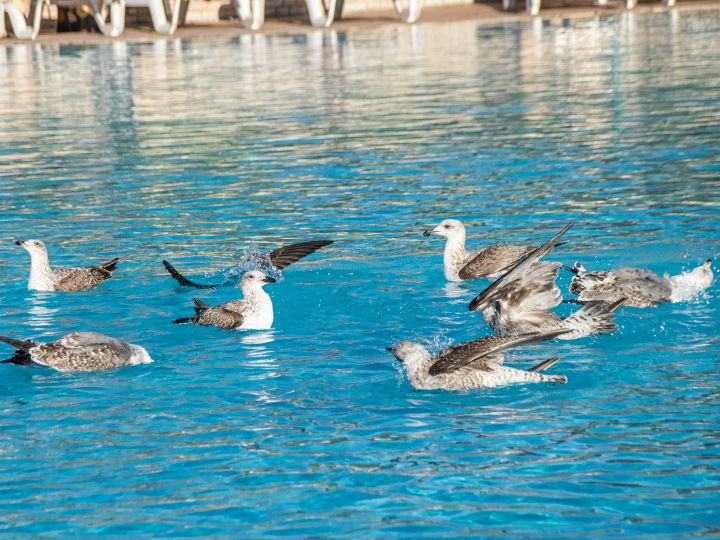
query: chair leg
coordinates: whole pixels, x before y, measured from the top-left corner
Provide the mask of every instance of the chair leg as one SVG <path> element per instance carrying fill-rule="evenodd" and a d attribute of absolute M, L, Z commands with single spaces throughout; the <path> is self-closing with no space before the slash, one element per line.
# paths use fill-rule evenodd
<path fill-rule="evenodd" d="M 327 10 L 323 0 L 306 0 L 306 5 L 312 27 L 329 27 L 332 23 L 334 19 L 336 3 L 336 0 L 330 0 L 330 4 L 327 8 Z"/>
<path fill-rule="evenodd" d="M 5 18 L 4 3 L 0 0 L 0 39 L 4 38 L 8 35 L 7 34 L 5 23 Z"/>
<path fill-rule="evenodd" d="M 3 2 L 3 10 L 7 13 L 13 33 L 17 39 L 27 39 L 34 40 L 39 32 L 42 18 L 42 10 L 47 0 L 36 0 L 34 11 L 32 13 L 32 25 L 28 25 L 24 15 L 20 12 L 14 4 L 10 1 Z M 4 16 L 3 18 L 3 28 L 4 26 Z"/>
<path fill-rule="evenodd" d="M 239 18 L 244 27 L 253 30 L 261 28 L 264 23 L 265 7 L 265 0 L 232 0 Z"/>
<path fill-rule="evenodd" d="M 168 22 L 164 4 L 162 0 L 150 0 L 147 5 L 150 11 L 154 29 L 159 34 L 173 34 L 176 29 L 180 10 L 180 0 L 174 0 L 172 5 L 171 18 Z"/>
<path fill-rule="evenodd" d="M 401 3 L 401 0 L 394 0 L 394 6 L 396 11 L 400 17 L 403 22 L 410 23 L 415 23 L 420 16 L 421 12 L 421 0 L 409 0 L 409 3 L 407 11 L 404 10 Z"/>

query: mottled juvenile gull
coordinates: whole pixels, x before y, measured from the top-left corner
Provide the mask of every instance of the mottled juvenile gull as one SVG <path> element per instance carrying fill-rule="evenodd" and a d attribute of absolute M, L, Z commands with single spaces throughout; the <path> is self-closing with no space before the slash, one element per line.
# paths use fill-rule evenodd
<path fill-rule="evenodd" d="M 522 257 L 534 250 L 536 246 L 518 246 L 507 244 L 496 244 L 478 251 L 466 251 L 465 247 L 466 231 L 462 222 L 455 219 L 446 219 L 433 229 L 424 231 L 423 236 L 437 235 L 447 237 L 444 253 L 444 274 L 447 281 L 458 282 L 478 278 L 493 278 L 505 272 Z"/>
<path fill-rule="evenodd" d="M 521 345 L 546 340 L 560 336 L 568 330 L 555 330 L 550 332 L 501 337 L 486 337 L 447 348 L 434 357 L 420 344 L 408 341 L 402 341 L 387 349 L 393 353 L 398 360 L 404 364 L 407 377 L 411 385 L 417 389 L 431 390 L 435 389 L 462 390 L 496 387 L 515 383 L 548 382 L 566 383 L 568 378 L 563 375 L 545 375 L 539 372 L 552 366 L 559 358 L 551 358 L 527 370 L 512 368 L 503 365 L 504 358 L 502 352 Z"/>
<path fill-rule="evenodd" d="M 242 278 L 240 284 L 243 295 L 242 299 L 223 303 L 216 306 L 211 306 L 202 302 L 198 298 L 193 299 L 195 306 L 195 316 L 174 320 L 175 324 L 188 323 L 194 323 L 204 326 L 214 326 L 225 329 L 270 329 L 273 321 L 273 305 L 270 297 L 262 288 L 268 283 L 275 283 L 275 279 L 267 276 L 260 271 L 254 270 L 245 273 Z"/>
<path fill-rule="evenodd" d="M 513 282 L 521 280 L 540 259 L 554 248 L 561 244 L 556 241 L 572 227 L 572 223 L 568 223 L 557 233 L 540 247 L 533 249 L 513 264 L 509 270 L 475 297 L 470 304 L 469 309 L 474 310 L 482 309 L 489 303 L 491 298 L 502 288 Z M 536 284 L 530 283 L 534 289 Z M 548 263 L 540 263 L 545 265 Z"/>
<path fill-rule="evenodd" d="M 107 370 L 125 366 L 153 362 L 148 353 L 142 346 L 127 343 L 100 333 L 90 332 L 75 332 L 49 343 L 40 343 L 30 340 L 19 340 L 0 336 L 0 340 L 13 346 L 16 350 L 13 357 L 1 362 L 22 365 L 37 365 L 52 368 L 62 372 L 78 372 Z"/>
<path fill-rule="evenodd" d="M 269 258 L 269 261 L 276 270 L 281 270 L 323 247 L 334 243 L 330 240 L 313 240 L 289 245 L 278 248 L 266 254 L 260 254 Z M 182 274 L 172 265 L 167 260 L 163 260 L 163 264 L 172 277 L 176 279 L 180 285 L 203 289 L 213 290 L 222 285 L 201 284 L 187 278 Z"/>
<path fill-rule="evenodd" d="M 613 312 L 625 302 L 623 297 L 612 303 L 600 302 L 589 303 L 565 319 L 549 310 L 562 303 L 562 295 L 555 281 L 561 265 L 557 263 L 536 262 L 545 247 L 551 249 L 555 244 L 556 236 L 536 252 L 528 254 L 509 272 L 492 284 L 490 292 L 483 291 L 470 303 L 469 310 L 482 311 L 483 317 L 497 335 L 508 335 L 550 331 L 556 329 L 565 329 L 570 331 L 558 339 L 575 339 L 603 332 L 611 332 L 615 330 Z"/>
<path fill-rule="evenodd" d="M 111 277 L 113 273 L 120 258 L 116 258 L 96 266 L 80 268 L 66 267 L 50 267 L 48 253 L 45 245 L 41 240 L 34 240 L 16 241 L 15 243 L 27 250 L 31 258 L 31 267 L 28 285 L 28 290 L 77 292 L 93 288 Z"/>
<path fill-rule="evenodd" d="M 649 270 L 633 268 L 621 268 L 612 270 L 588 272 L 583 265 L 577 263 L 571 268 L 565 268 L 575 274 L 570 285 L 570 291 L 578 297 L 578 302 L 598 301 L 613 302 L 622 297 L 626 298 L 626 305 L 636 307 L 654 306 L 661 302 L 682 302 L 692 298 L 709 287 L 714 279 L 710 258 L 701 265 L 692 270 L 673 276 L 666 273 L 662 276 Z"/>

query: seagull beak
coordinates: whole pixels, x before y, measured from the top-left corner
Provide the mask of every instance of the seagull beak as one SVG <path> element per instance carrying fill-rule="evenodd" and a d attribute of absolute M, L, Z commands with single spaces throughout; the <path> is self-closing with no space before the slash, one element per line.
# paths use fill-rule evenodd
<path fill-rule="evenodd" d="M 430 236 L 434 234 L 435 234 L 435 230 L 434 229 L 432 230 L 426 230 L 423 232 L 423 236 L 428 237 L 426 236 Z"/>
<path fill-rule="evenodd" d="M 577 272 L 579 271 L 575 268 L 574 267 L 562 266 L 562 269 L 572 273 L 575 274 L 579 273 Z"/>
<path fill-rule="evenodd" d="M 386 347 L 385 350 L 389 352 L 393 352 L 393 348 L 391 347 Z"/>
<path fill-rule="evenodd" d="M 266 276 L 262 281 L 265 283 L 276 283 L 277 281 L 275 278 L 269 277 Z"/>
<path fill-rule="evenodd" d="M 18 240 L 14 242 L 16 243 L 15 244 L 19 246 L 22 246 L 23 245 L 23 241 Z"/>

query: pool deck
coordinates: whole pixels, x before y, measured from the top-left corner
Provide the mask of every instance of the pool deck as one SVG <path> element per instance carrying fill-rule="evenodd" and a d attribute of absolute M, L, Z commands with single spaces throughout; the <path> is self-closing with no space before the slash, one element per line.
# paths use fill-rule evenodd
<path fill-rule="evenodd" d="M 78 32 L 66 33 L 42 32 L 35 41 L 7 38 L 0 40 L 0 46 L 10 46 L 34 44 L 53 46 L 102 44 L 115 41 L 123 41 L 135 43 L 151 42 L 158 39 L 200 39 L 211 40 L 226 39 L 253 33 L 268 35 L 292 35 L 309 33 L 324 30 L 312 27 L 306 19 L 295 18 L 267 19 L 262 29 L 254 32 L 243 28 L 237 20 L 208 25 L 191 25 L 180 28 L 171 36 L 157 35 L 148 28 L 126 28 L 124 34 L 114 39 L 98 33 Z M 480 24 L 492 24 L 529 21 L 534 18 L 523 11 L 513 12 L 502 11 L 499 4 L 468 4 L 424 8 L 418 24 L 426 24 L 473 20 Z M 334 22 L 330 29 L 338 32 L 375 30 L 379 28 L 404 25 L 392 10 L 378 12 L 368 12 L 361 14 L 353 14 Z M 622 3 L 616 5 L 554 8 L 542 10 L 538 18 L 555 24 L 570 19 L 590 19 L 595 17 L 615 15 L 627 12 Z M 720 0 L 701 0 L 686 2 L 681 1 L 675 7 L 668 8 L 657 2 L 639 4 L 631 13 L 660 13 L 674 11 L 720 10 Z"/>

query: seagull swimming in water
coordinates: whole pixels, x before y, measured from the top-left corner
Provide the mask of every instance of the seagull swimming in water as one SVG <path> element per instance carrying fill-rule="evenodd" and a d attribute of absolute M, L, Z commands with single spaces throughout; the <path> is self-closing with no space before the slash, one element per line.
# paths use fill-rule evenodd
<path fill-rule="evenodd" d="M 90 332 L 75 332 L 49 343 L 40 343 L 30 340 L 21 340 L 0 336 L 0 341 L 7 343 L 16 349 L 14 356 L 1 362 L 29 366 L 44 366 L 63 372 L 82 372 L 108 370 L 131 365 L 151 363 L 152 359 L 142 346 L 127 343 L 100 333 Z"/>
<path fill-rule="evenodd" d="M 196 306 L 194 316 L 175 320 L 174 324 L 195 323 L 202 326 L 213 326 L 225 329 L 270 329 L 273 322 L 273 306 L 270 296 L 262 289 L 266 284 L 277 282 L 274 278 L 268 276 L 257 270 L 245 272 L 239 284 L 243 294 L 243 299 L 223 303 L 216 306 L 211 306 L 202 302 L 196 298 L 192 299 Z"/>
<path fill-rule="evenodd" d="M 444 253 L 444 274 L 447 281 L 456 282 L 478 278 L 494 278 L 506 272 L 521 258 L 534 250 L 537 246 L 518 246 L 507 244 L 496 244 L 478 251 L 466 251 L 465 247 L 466 231 L 465 227 L 461 221 L 454 219 L 446 219 L 433 229 L 424 231 L 423 236 L 439 235 L 447 238 Z"/>
<path fill-rule="evenodd" d="M 39 240 L 34 239 L 25 241 L 16 241 L 15 244 L 20 246 L 27 250 L 31 258 L 31 267 L 27 290 L 76 292 L 93 288 L 112 277 L 112 273 L 116 268 L 119 258 L 115 258 L 107 262 L 95 266 L 82 268 L 62 267 L 51 268 L 45 244 Z"/>
<path fill-rule="evenodd" d="M 525 344 L 542 341 L 560 336 L 569 331 L 563 329 L 549 332 L 500 337 L 491 336 L 452 346 L 444 350 L 434 357 L 420 344 L 408 341 L 402 341 L 387 349 L 405 366 L 406 375 L 411 385 L 416 389 L 429 390 L 439 389 L 450 390 L 464 390 L 496 387 L 516 383 L 547 382 L 566 383 L 568 378 L 563 375 L 546 375 L 541 372 L 558 362 L 558 357 L 550 358 L 527 370 L 512 368 L 503 365 L 503 351 Z"/>
<path fill-rule="evenodd" d="M 261 257 L 266 257 L 276 270 L 282 270 L 292 264 L 323 247 L 334 243 L 330 240 L 314 240 L 289 245 L 278 248 L 266 254 L 260 254 Z M 187 278 L 175 269 L 167 260 L 162 260 L 163 264 L 172 277 L 177 280 L 180 285 L 201 289 L 214 290 L 222 285 L 201 284 Z"/>
<path fill-rule="evenodd" d="M 576 262 L 572 268 L 564 267 L 574 274 L 569 290 L 578 297 L 577 301 L 581 303 L 598 300 L 613 302 L 622 297 L 626 298 L 626 305 L 636 307 L 645 307 L 654 306 L 662 302 L 680 302 L 689 300 L 709 287 L 714 279 L 710 258 L 701 265 L 692 270 L 673 276 L 666 273 L 662 276 L 649 270 L 633 268 L 621 268 L 612 270 L 588 272 L 582 264 Z"/>
<path fill-rule="evenodd" d="M 605 302 L 590 302 L 565 319 L 549 310 L 562 303 L 562 296 L 556 280 L 561 264 L 537 261 L 555 247 L 558 239 L 569 227 L 568 225 L 542 246 L 525 256 L 510 270 L 473 299 L 468 307 L 472 311 L 481 311 L 485 320 L 497 335 L 525 334 L 531 332 L 545 332 L 564 328 L 569 331 L 557 338 L 566 340 L 575 339 L 603 332 L 613 332 L 615 328 L 613 314 L 626 300 L 622 297 L 611 303 Z"/>

